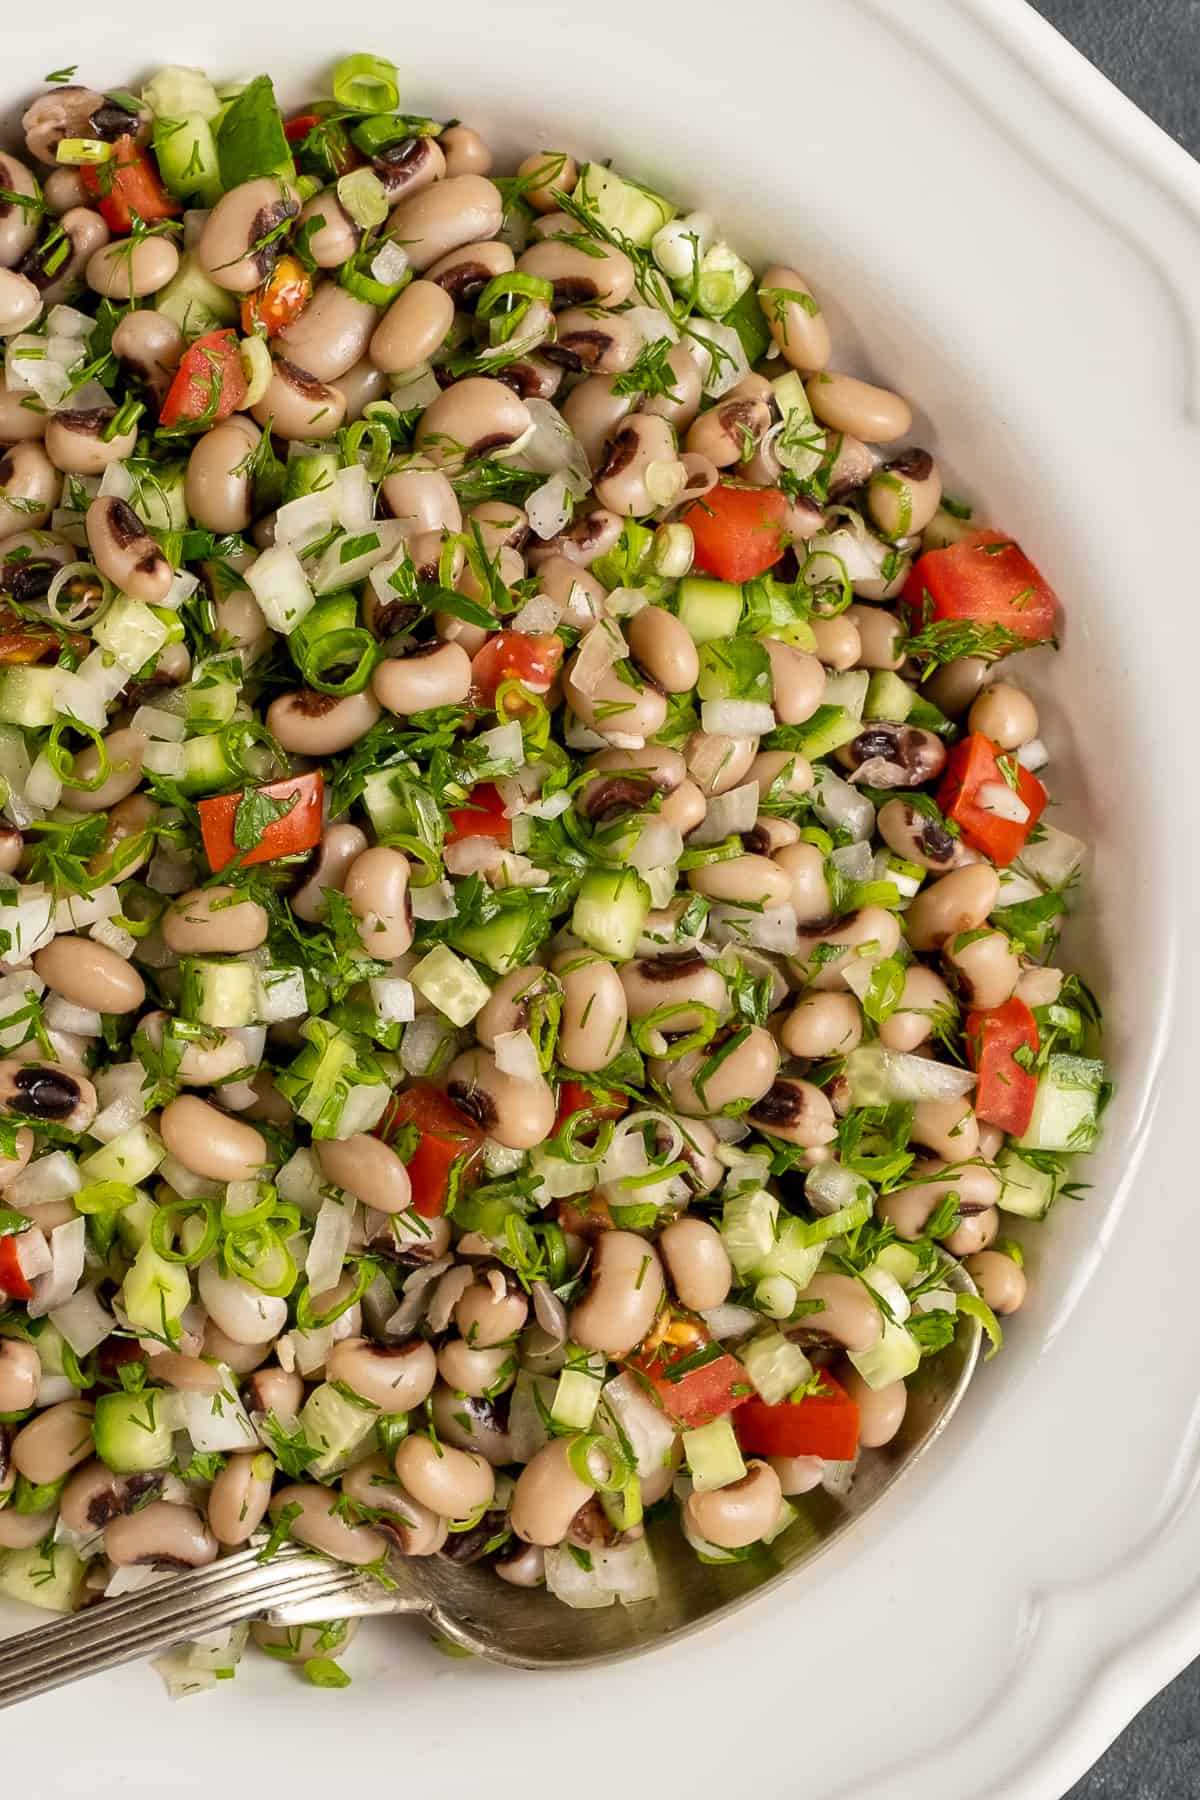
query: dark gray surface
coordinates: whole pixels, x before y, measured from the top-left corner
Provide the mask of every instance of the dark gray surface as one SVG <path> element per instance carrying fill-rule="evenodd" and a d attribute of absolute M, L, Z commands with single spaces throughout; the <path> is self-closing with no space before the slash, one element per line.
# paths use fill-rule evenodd
<path fill-rule="evenodd" d="M 1194 154 L 1200 155 L 1200 0 L 1035 0 L 1038 10 L 1145 111 Z M 1064 1800 L 1195 1800 L 1200 1794 L 1200 1660 L 1154 1700 Z"/>

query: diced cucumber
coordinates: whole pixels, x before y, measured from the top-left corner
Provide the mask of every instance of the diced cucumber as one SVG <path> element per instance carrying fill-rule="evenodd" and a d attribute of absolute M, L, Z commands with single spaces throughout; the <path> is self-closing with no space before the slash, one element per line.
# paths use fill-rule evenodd
<path fill-rule="evenodd" d="M 329 1028 L 324 1021 L 312 1021 L 307 1029 L 318 1023 L 323 1027 L 318 1038 L 310 1042 L 297 1058 L 290 1071 L 307 1083 L 307 1089 L 293 1100 L 295 1110 L 311 1124 L 316 1124 L 326 1106 L 333 1099 L 345 1073 L 353 1068 L 357 1060 L 357 1050 L 353 1039 L 335 1028 Z"/>
<path fill-rule="evenodd" d="M 738 1354 L 752 1383 L 762 1399 L 772 1405 L 779 1403 L 797 1388 L 805 1384 L 812 1374 L 812 1366 L 802 1349 L 776 1329 L 757 1334 L 739 1348 Z"/>
<path fill-rule="evenodd" d="M 145 1180 L 156 1170 L 166 1153 L 165 1146 L 156 1132 L 143 1121 L 139 1121 L 100 1148 L 82 1159 L 79 1166 L 86 1186 L 105 1181 L 115 1181 L 134 1186 Z"/>
<path fill-rule="evenodd" d="M 209 732 L 231 722 L 235 716 L 241 688 L 242 675 L 238 672 L 241 656 L 218 655 L 201 660 L 194 668 L 189 683 L 182 691 L 185 718 L 190 729 L 197 732 Z"/>
<path fill-rule="evenodd" d="M 51 1320 L 47 1319 L 39 1332 L 34 1344 L 43 1373 L 53 1376 L 62 1376 L 64 1372 L 63 1351 L 65 1341 Z"/>
<path fill-rule="evenodd" d="M 862 719 L 871 679 L 870 673 L 865 670 L 851 670 L 842 672 L 827 673 L 823 697 L 824 704 L 839 706 L 858 720 Z"/>
<path fill-rule="evenodd" d="M 913 1373 L 920 1363 L 921 1354 L 918 1342 L 904 1326 L 885 1319 L 882 1335 L 878 1343 L 869 1351 L 849 1353 L 848 1359 L 870 1388 L 880 1389 Z"/>
<path fill-rule="evenodd" d="M 64 1540 L 55 1540 L 50 1543 L 0 1554 L 0 1592 L 9 1598 L 51 1612 L 70 1613 L 75 1610 L 80 1597 L 86 1566 L 76 1551 Z"/>
<path fill-rule="evenodd" d="M 181 198 L 191 198 L 204 207 L 212 207 L 222 192 L 216 145 L 211 126 L 203 116 L 193 114 L 156 118 L 153 136 L 153 148 L 164 183 L 171 193 Z"/>
<path fill-rule="evenodd" d="M 530 919 L 524 909 L 516 906 L 508 906 L 494 919 L 485 923 L 456 927 L 451 934 L 451 941 L 456 949 L 498 974 L 507 973 L 521 962 L 521 952 L 528 933 Z"/>
<path fill-rule="evenodd" d="M 286 503 L 313 493 L 323 492 L 331 488 L 340 466 L 337 454 L 330 451 L 307 451 L 289 458 L 285 468 L 282 500 Z"/>
<path fill-rule="evenodd" d="M 947 737 L 954 735 L 957 729 L 953 722 L 937 707 L 923 696 L 914 693 L 906 722 L 916 727 L 930 731 L 940 736 Z"/>
<path fill-rule="evenodd" d="M 736 330 L 749 365 L 754 365 L 767 351 L 771 342 L 769 328 L 753 284 L 737 301 L 723 319 L 724 324 Z"/>
<path fill-rule="evenodd" d="M 720 1232 L 725 1248 L 736 1272 L 743 1277 L 755 1269 L 775 1246 L 779 1201 L 765 1189 L 758 1187 L 725 1197 Z"/>
<path fill-rule="evenodd" d="M 0 721 L 33 730 L 49 727 L 61 716 L 63 710 L 57 696 L 59 672 L 57 668 L 33 665 L 15 665 L 0 670 Z"/>
<path fill-rule="evenodd" d="M 184 757 L 184 770 L 178 782 L 187 795 L 202 795 L 230 785 L 238 779 L 219 734 L 210 733 L 189 739 L 182 746 Z"/>
<path fill-rule="evenodd" d="M 769 1250 L 754 1266 L 752 1273 L 756 1278 L 784 1276 L 799 1289 L 805 1288 L 816 1273 L 826 1247 L 825 1242 L 809 1242 L 808 1228 L 803 1221 L 793 1217 L 785 1217 L 777 1222 L 775 1241 Z"/>
<path fill-rule="evenodd" d="M 1028 1128 L 1015 1143 L 1015 1147 L 1035 1150 L 1083 1152 L 1091 1148 L 1098 1134 L 1099 1112 L 1105 1084 L 1105 1069 L 1102 1061 L 1065 1054 L 1050 1055 L 1047 1068 L 1040 1077 L 1032 1117 Z"/>
<path fill-rule="evenodd" d="M 195 1023 L 222 1027 L 243 1026 L 257 1022 L 259 1015 L 258 969 L 246 960 L 227 960 L 185 957 L 181 963 L 180 1011 L 184 1018 Z"/>
<path fill-rule="evenodd" d="M 722 1417 L 694 1430 L 685 1430 L 682 1434 L 683 1451 L 695 1490 L 701 1492 L 721 1488 L 742 1479 L 747 1472 L 733 1427 L 728 1417 Z"/>
<path fill-rule="evenodd" d="M 186 338 L 193 339 L 215 329 L 234 324 L 238 317 L 238 296 L 213 283 L 192 252 L 182 258 L 177 274 L 155 297 L 154 306 L 178 325 Z"/>
<path fill-rule="evenodd" d="M 94 640 L 131 674 L 136 674 L 171 640 L 173 627 L 178 627 L 178 635 L 182 637 L 182 624 L 177 620 L 167 621 L 171 616 L 153 610 L 142 602 L 121 594 L 92 629 Z"/>
<path fill-rule="evenodd" d="M 906 1244 L 894 1243 L 881 1250 L 875 1259 L 874 1268 L 884 1270 L 905 1289 L 915 1278 L 920 1268 L 919 1257 Z"/>
<path fill-rule="evenodd" d="M 753 271 L 726 242 L 710 245 L 701 258 L 696 300 L 697 309 L 710 318 L 723 320 L 740 298 L 752 288 L 755 279 Z"/>
<path fill-rule="evenodd" d="M 116 1216 L 117 1232 L 121 1241 L 128 1251 L 135 1253 L 148 1242 L 153 1220 L 157 1209 L 148 1195 L 140 1189 L 131 1204 L 120 1209 Z"/>
<path fill-rule="evenodd" d="M 752 637 L 739 637 L 720 642 L 708 641 L 700 647 L 697 692 L 702 701 L 731 699 L 771 703 L 774 691 L 770 659 L 762 643 Z"/>
<path fill-rule="evenodd" d="M 679 210 L 661 195 L 626 179 L 599 164 L 587 163 L 581 170 L 574 197 L 609 230 L 639 246 L 648 246 L 652 238 Z"/>
<path fill-rule="evenodd" d="M 306 1473 L 323 1480 L 349 1466 L 368 1437 L 373 1433 L 380 1409 L 360 1397 L 349 1398 L 334 1385 L 325 1381 L 311 1391 L 299 1415 L 300 1427 L 307 1442 L 320 1451 L 320 1455 L 308 1465 Z"/>
<path fill-rule="evenodd" d="M 861 720 L 843 706 L 822 704 L 804 724 L 790 729 L 789 738 L 799 753 L 811 761 L 830 754 L 842 745 L 853 740 L 861 731 Z"/>
<path fill-rule="evenodd" d="M 1024 1159 L 1016 1148 L 1006 1147 L 996 1156 L 996 1167 L 1003 1180 L 997 1205 L 1004 1211 L 1032 1219 L 1041 1219 L 1046 1216 L 1055 1198 L 1056 1180 L 1054 1173 L 1038 1169 Z"/>
<path fill-rule="evenodd" d="M 139 1473 L 166 1468 L 173 1458 L 173 1426 L 170 1404 L 175 1397 L 166 1390 L 148 1388 L 139 1393 L 121 1391 L 100 1395 L 95 1402 L 93 1433 L 97 1456 L 113 1471 L 120 1474 Z"/>
<path fill-rule="evenodd" d="M 491 990 L 473 967 L 444 945 L 436 945 L 410 972 L 410 981 L 433 1006 L 456 1026 L 465 1026 L 479 1013 L 490 997 Z"/>
<path fill-rule="evenodd" d="M 810 403 L 801 377 L 794 371 L 789 371 L 772 382 L 775 400 L 783 419 L 783 427 L 775 442 L 775 453 L 781 465 L 800 480 L 808 479 L 820 468 L 825 456 L 825 435 L 814 420 Z"/>
<path fill-rule="evenodd" d="M 133 484 L 133 491 L 129 503 L 137 515 L 151 530 L 164 532 L 187 530 L 189 515 L 185 492 L 186 462 L 171 463 L 126 465 Z"/>
<path fill-rule="evenodd" d="M 862 715 L 865 719 L 901 723 L 908 719 L 916 696 L 914 690 L 891 671 L 879 670 L 871 674 Z"/>
<path fill-rule="evenodd" d="M 676 607 L 679 620 L 697 645 L 733 638 L 736 631 L 743 607 L 743 594 L 739 585 L 702 577 L 688 577 L 680 581 L 676 596 Z"/>
<path fill-rule="evenodd" d="M 407 816 L 407 803 L 398 789 L 398 781 L 404 771 L 395 767 L 387 767 L 373 772 L 367 776 L 364 786 L 362 800 L 376 834 L 381 836 L 400 830 Z"/>
<path fill-rule="evenodd" d="M 169 1262 L 157 1254 L 148 1240 L 142 1244 L 125 1276 L 122 1286 L 122 1305 L 133 1328 L 167 1335 L 169 1326 L 179 1319 L 191 1300 L 191 1286 L 188 1269 L 183 1265 Z"/>
<path fill-rule="evenodd" d="M 571 928 L 575 934 L 593 949 L 615 961 L 627 961 L 634 956 L 651 903 L 650 889 L 631 869 L 617 871 L 591 870 L 582 880 L 573 910 Z"/>
<path fill-rule="evenodd" d="M 143 88 L 141 97 L 156 118 L 176 118 L 194 113 L 210 122 L 221 110 L 221 102 L 210 79 L 202 70 L 180 65 L 168 65 L 158 71 Z"/>

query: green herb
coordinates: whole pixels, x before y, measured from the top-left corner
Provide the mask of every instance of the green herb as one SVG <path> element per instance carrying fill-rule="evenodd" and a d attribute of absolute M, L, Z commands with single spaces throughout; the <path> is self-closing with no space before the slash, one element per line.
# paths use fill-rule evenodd
<path fill-rule="evenodd" d="M 646 343 L 629 369 L 611 381 L 613 395 L 625 396 L 640 394 L 647 398 L 666 397 L 673 401 L 678 401 L 677 376 L 669 364 L 669 358 L 675 346 L 671 338 L 663 337 Z"/>
<path fill-rule="evenodd" d="M 300 801 L 299 791 L 277 798 L 259 789 L 248 789 L 243 794 L 235 813 L 232 836 L 235 847 L 240 850 L 250 850 L 258 845 L 269 827 L 291 813 Z"/>

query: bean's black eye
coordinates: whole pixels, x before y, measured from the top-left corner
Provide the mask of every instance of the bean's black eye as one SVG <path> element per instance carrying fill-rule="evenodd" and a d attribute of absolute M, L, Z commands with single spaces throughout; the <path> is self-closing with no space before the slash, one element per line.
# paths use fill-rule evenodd
<path fill-rule="evenodd" d="M 927 854 L 935 860 L 943 860 L 952 856 L 954 851 L 954 841 L 946 830 L 938 821 L 928 818 L 923 821 L 920 833 L 921 842 Z"/>
<path fill-rule="evenodd" d="M 32 1118 L 48 1122 L 58 1122 L 68 1118 L 80 1099 L 80 1090 L 74 1078 L 60 1070 L 36 1067 L 31 1065 L 18 1069 L 12 1079 L 18 1098 L 17 1110 Z"/>
<path fill-rule="evenodd" d="M 863 732 L 854 739 L 851 748 L 856 759 L 860 764 L 876 757 L 891 758 L 895 756 L 897 748 L 897 735 L 894 727 L 881 726 Z"/>

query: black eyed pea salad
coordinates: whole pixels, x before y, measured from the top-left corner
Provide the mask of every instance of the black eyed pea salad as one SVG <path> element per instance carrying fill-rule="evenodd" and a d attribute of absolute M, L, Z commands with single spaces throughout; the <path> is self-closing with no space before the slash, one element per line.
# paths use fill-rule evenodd
<path fill-rule="evenodd" d="M 908 1383 L 973 1314 L 993 1337 L 1026 1296 L 1021 1233 L 1073 1189 L 1070 1158 L 1092 1146 L 1108 1090 L 1090 992 L 1054 955 L 1086 846 L 1046 816 L 1048 749 L 1033 700 L 1000 664 L 1054 635 L 1057 597 L 1016 543 L 949 496 L 900 396 L 839 370 L 819 297 L 787 261 L 756 273 L 709 218 L 599 162 L 540 147 L 504 174 L 474 129 L 403 113 L 394 65 L 355 54 L 334 69 L 330 97 L 281 112 L 269 75 L 218 86 L 196 69 L 164 68 L 139 91 L 95 92 L 61 71 L 29 105 L 0 182 L 0 1592 L 64 1612 L 253 1542 L 269 1557 L 289 1538 L 388 1578 L 398 1556 L 451 1558 L 579 1608 L 651 1602 L 658 1585 L 647 1519 L 670 1514 L 707 1564 L 746 1559 L 787 1529 L 810 1489 L 845 1495 L 857 1466 L 903 1433 Z M 298 1631 L 251 1627 L 261 1649 L 338 1686 L 349 1621 Z M 164 1659 L 172 1692 L 212 1686 L 241 1656 L 245 1627 Z"/>

